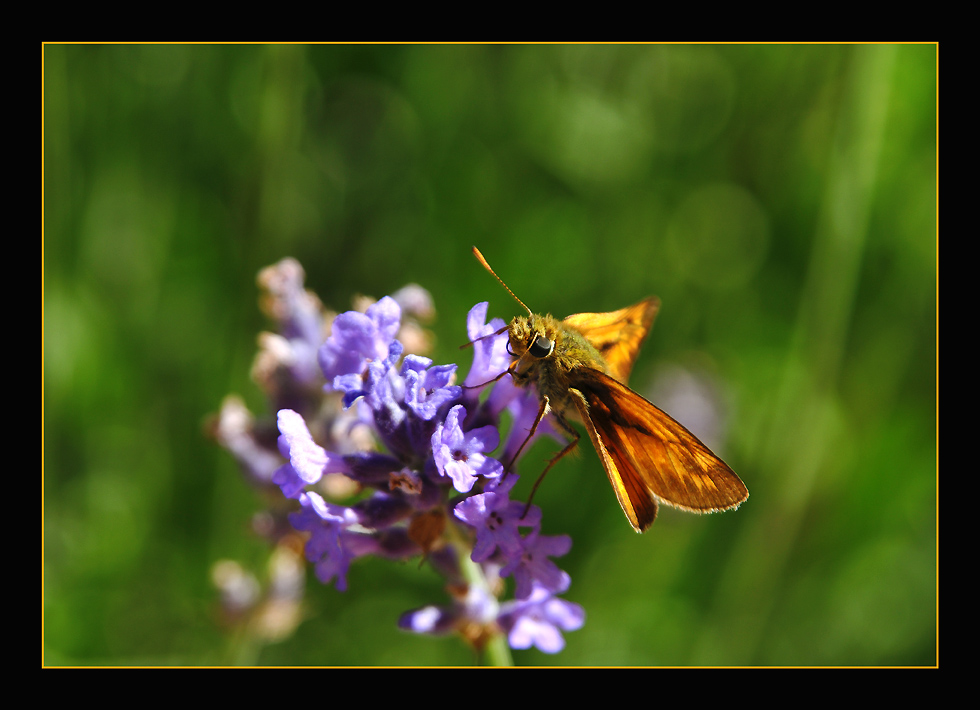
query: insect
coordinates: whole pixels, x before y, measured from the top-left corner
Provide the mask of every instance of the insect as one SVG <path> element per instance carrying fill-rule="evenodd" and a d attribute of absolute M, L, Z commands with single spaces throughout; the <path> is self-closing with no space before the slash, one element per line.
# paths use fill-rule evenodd
<path fill-rule="evenodd" d="M 532 495 L 548 471 L 577 445 L 581 436 L 568 419 L 580 419 L 592 441 L 622 509 L 636 532 L 644 532 L 654 523 L 660 503 L 691 512 L 706 513 L 736 508 L 749 497 L 747 488 L 731 468 L 682 425 L 625 384 L 660 306 L 659 298 L 649 297 L 629 307 L 606 313 L 581 313 L 559 320 L 550 315 L 535 315 L 499 278 L 475 246 L 472 253 L 529 314 L 513 318 L 508 327 L 508 349 L 514 359 L 506 371 L 520 387 L 534 386 L 541 400 L 539 411 L 521 450 L 533 436 L 540 422 L 549 412 L 572 440 L 550 460 L 532 490 Z"/>

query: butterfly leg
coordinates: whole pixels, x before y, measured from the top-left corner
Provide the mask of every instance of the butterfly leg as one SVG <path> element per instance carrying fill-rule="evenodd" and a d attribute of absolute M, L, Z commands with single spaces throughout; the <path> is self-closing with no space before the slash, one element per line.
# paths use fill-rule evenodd
<path fill-rule="evenodd" d="M 526 438 L 516 452 L 509 463 L 505 468 L 506 472 L 512 471 L 514 465 L 525 447 L 533 437 L 539 424 L 550 410 L 550 404 L 548 396 L 542 396 L 539 410 Z"/>
<path fill-rule="evenodd" d="M 568 422 L 564 417 L 556 412 L 552 412 L 555 419 L 564 430 L 572 437 L 572 441 L 551 459 L 532 487 L 524 512 L 525 516 L 530 507 L 534 496 L 548 471 L 560 460 L 574 449 L 577 445 L 580 439 L 580 434 Z M 532 433 L 538 422 L 543 415 L 540 416 L 532 429 Z M 542 399 L 547 405 L 547 397 Z"/>

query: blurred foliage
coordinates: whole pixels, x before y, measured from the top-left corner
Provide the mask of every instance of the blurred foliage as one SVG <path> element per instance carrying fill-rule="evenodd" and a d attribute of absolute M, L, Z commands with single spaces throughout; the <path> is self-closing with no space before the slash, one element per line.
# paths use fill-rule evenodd
<path fill-rule="evenodd" d="M 562 314 L 619 308 L 653 292 L 663 308 L 630 384 L 642 392 L 669 392 L 678 371 L 695 380 L 713 418 L 711 441 L 747 484 L 752 496 L 737 512 L 697 518 L 665 509 L 648 535 L 632 533 L 590 448 L 563 462 L 538 492 L 546 534 L 571 533 L 575 547 L 559 563 L 574 580 L 566 598 L 584 605 L 588 620 L 560 655 L 515 652 L 518 664 L 631 665 L 931 665 L 937 662 L 937 47 L 933 45 L 258 45 L 46 45 L 43 51 L 43 650 L 45 664 L 224 664 L 242 661 L 235 639 L 221 629 L 209 570 L 218 559 L 236 559 L 260 575 L 270 551 L 250 529 L 250 516 L 264 506 L 226 455 L 203 435 L 203 423 L 230 391 L 240 393 L 256 413 L 267 414 L 248 376 L 257 333 L 266 326 L 257 307 L 256 272 L 288 254 L 302 261 L 309 286 L 333 309 L 347 309 L 354 294 L 384 295 L 412 281 L 432 291 L 438 310 L 436 362 L 469 363 L 463 319 L 474 302 L 490 300 L 490 314 L 509 319 L 520 309 L 469 254 L 473 243 L 531 309 Z M 346 594 L 308 582 L 304 621 L 292 637 L 259 649 L 246 663 L 291 665 L 468 664 L 475 660 L 459 640 L 412 636 L 395 628 L 399 612 L 445 599 L 437 576 L 424 567 L 370 561 L 354 566 Z M 555 448 L 545 441 L 524 460 L 532 475 Z M 663 407 L 685 421 L 685 397 Z"/>

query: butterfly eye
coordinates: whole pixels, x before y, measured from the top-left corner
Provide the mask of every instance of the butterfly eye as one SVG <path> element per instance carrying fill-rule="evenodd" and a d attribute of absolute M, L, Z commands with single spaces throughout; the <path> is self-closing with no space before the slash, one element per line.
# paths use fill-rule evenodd
<path fill-rule="evenodd" d="M 543 336 L 540 336 L 532 343 L 528 350 L 531 355 L 536 358 L 543 358 L 551 354 L 554 348 L 554 341 L 552 341 Z"/>

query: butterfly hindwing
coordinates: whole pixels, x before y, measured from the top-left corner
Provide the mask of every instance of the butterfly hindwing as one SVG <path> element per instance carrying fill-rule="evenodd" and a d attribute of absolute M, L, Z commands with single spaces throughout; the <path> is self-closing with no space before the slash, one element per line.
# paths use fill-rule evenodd
<path fill-rule="evenodd" d="M 644 531 L 653 523 L 659 502 L 692 512 L 703 513 L 735 508 L 748 497 L 748 491 L 736 474 L 689 431 L 653 404 L 610 376 L 592 368 L 577 368 L 569 385 L 578 393 L 574 400 L 625 513 L 636 530 Z"/>

